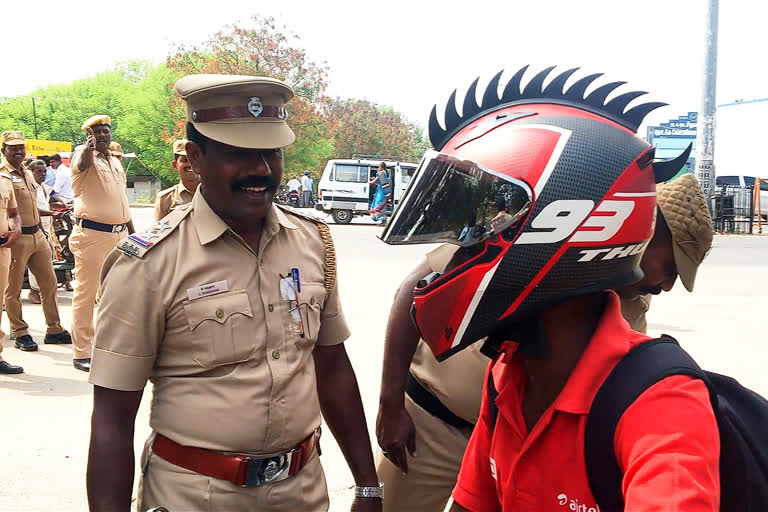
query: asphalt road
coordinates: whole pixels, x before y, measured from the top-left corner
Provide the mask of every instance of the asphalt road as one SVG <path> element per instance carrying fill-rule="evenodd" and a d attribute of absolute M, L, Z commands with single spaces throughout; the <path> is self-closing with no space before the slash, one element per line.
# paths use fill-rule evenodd
<path fill-rule="evenodd" d="M 86 510 L 85 477 L 91 406 L 91 389 L 86 375 L 72 368 L 70 347 L 40 345 L 37 353 L 22 353 L 5 339 L 3 356 L 12 363 L 24 365 L 26 374 L 0 377 L 0 511 L 45 511 L 70 512 Z M 766 311 L 768 307 L 768 237 L 737 237 L 717 236 L 711 254 L 699 272 L 695 294 L 689 294 L 678 284 L 673 291 L 654 299 L 649 316 L 649 334 L 667 333 L 676 337 L 705 368 L 732 375 L 764 396 L 768 396 L 768 364 Z M 427 252 L 428 246 L 389 247 L 377 240 L 378 226 L 357 224 L 332 227 L 338 254 L 339 284 L 344 307 L 353 335 L 346 343 L 361 389 L 370 432 L 373 437 L 378 400 L 383 334 L 391 299 L 401 278 Z M 326 473 L 334 512 L 350 509 L 352 480 L 342 456 L 329 433 L 324 439 L 323 463 Z M 25 303 L 24 313 L 36 340 L 42 341 L 44 327 L 41 306 Z M 137 422 L 135 446 L 138 454 L 148 433 L 148 389 Z M 71 293 L 59 292 L 60 308 L 64 326 L 71 323 Z M 136 209 L 133 217 L 140 232 L 151 223 L 152 209 Z M 1 328 L 8 333 L 8 322 L 4 317 Z"/>

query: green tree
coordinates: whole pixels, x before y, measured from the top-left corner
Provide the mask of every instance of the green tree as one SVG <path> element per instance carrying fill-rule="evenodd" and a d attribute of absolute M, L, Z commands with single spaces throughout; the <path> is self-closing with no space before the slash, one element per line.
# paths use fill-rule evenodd
<path fill-rule="evenodd" d="M 337 158 L 350 158 L 355 154 L 386 155 L 406 161 L 418 161 L 428 147 L 420 127 L 404 118 L 401 114 L 389 107 L 382 107 L 364 99 L 326 99 L 324 110 L 331 127 L 331 132 L 334 140 Z"/>

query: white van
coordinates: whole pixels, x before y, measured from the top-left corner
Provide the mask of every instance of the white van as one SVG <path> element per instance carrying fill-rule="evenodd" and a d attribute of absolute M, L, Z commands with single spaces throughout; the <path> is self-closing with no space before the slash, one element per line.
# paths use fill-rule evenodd
<path fill-rule="evenodd" d="M 336 223 L 345 224 L 350 223 L 354 216 L 368 215 L 375 189 L 369 185 L 370 179 L 375 176 L 380 165 L 383 160 L 393 181 L 393 201 L 396 206 L 404 193 L 418 165 L 414 163 L 407 163 L 389 160 L 363 159 L 334 159 L 328 161 L 318 184 L 318 200 L 315 209 L 331 214 Z"/>

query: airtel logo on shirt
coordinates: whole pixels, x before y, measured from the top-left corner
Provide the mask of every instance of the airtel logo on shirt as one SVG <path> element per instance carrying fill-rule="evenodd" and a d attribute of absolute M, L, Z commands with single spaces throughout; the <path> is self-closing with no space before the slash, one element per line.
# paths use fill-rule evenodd
<path fill-rule="evenodd" d="M 577 499 L 569 499 L 567 495 L 561 492 L 557 497 L 557 501 L 559 505 L 565 507 L 569 510 L 575 512 L 600 512 L 599 504 L 591 507 L 586 504 L 582 503 Z"/>

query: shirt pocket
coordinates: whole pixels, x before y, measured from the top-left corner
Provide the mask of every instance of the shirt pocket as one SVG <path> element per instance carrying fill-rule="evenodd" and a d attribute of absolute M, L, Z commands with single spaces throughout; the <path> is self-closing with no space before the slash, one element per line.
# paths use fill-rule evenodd
<path fill-rule="evenodd" d="M 209 368 L 246 361 L 253 357 L 256 350 L 253 325 L 253 314 L 248 294 L 244 291 L 239 291 L 191 301 L 183 307 L 191 335 L 196 339 L 194 354 L 194 361 L 204 368 Z"/>
<path fill-rule="evenodd" d="M 306 346 L 314 345 L 317 340 L 321 323 L 321 316 L 326 294 L 325 286 L 321 283 L 301 283 L 301 290 L 298 294 L 298 300 L 303 326 L 304 336 L 294 334 L 295 344 L 300 348 Z M 294 319 L 288 318 L 289 323 Z"/>

